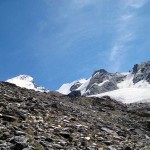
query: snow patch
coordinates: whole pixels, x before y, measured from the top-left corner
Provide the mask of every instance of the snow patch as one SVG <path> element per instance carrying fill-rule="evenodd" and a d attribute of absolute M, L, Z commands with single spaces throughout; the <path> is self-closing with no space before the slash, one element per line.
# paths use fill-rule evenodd
<path fill-rule="evenodd" d="M 143 80 L 142 80 L 135 84 L 133 82 L 134 75 L 132 74 L 128 74 L 124 81 L 122 81 L 122 82 L 117 84 L 118 88 L 150 88 L 150 85 L 147 81 Z"/>
<path fill-rule="evenodd" d="M 98 86 L 101 86 L 105 83 L 110 81 L 108 80 L 107 80 L 103 81 L 103 82 L 98 84 Z"/>

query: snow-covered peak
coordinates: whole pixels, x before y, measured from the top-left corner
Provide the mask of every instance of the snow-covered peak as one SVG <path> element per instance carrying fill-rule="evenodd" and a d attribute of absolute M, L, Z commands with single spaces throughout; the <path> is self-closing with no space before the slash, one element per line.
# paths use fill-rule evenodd
<path fill-rule="evenodd" d="M 100 69 L 94 72 L 92 76 L 87 80 L 85 80 L 82 82 L 79 80 L 70 83 L 64 84 L 62 85 L 58 91 L 59 92 L 63 94 L 68 94 L 73 91 L 78 90 L 81 92 L 81 95 L 88 96 L 93 96 L 100 97 L 106 95 L 107 95 L 117 100 L 121 101 L 125 103 L 129 103 L 146 101 L 150 101 L 150 61 L 139 64 L 134 65 L 133 70 L 129 72 L 125 72 L 121 73 L 118 72 L 114 73 L 110 73 L 103 69 Z"/>
<path fill-rule="evenodd" d="M 41 87 L 37 86 L 34 82 L 33 77 L 32 77 L 28 75 L 20 75 L 18 76 L 17 76 L 13 78 L 6 80 L 6 82 L 12 83 L 20 87 L 28 89 L 32 89 L 36 91 L 45 92 L 49 90 L 47 90 L 43 87 Z"/>
<path fill-rule="evenodd" d="M 33 77 L 32 77 L 28 75 L 20 75 L 11 79 L 21 80 L 27 82 L 33 82 Z"/>

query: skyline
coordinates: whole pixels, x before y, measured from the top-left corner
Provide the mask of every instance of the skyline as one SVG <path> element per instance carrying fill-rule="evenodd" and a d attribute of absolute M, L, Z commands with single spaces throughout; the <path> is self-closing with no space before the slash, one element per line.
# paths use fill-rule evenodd
<path fill-rule="evenodd" d="M 37 84 L 52 90 L 56 90 L 63 84 L 82 78 L 89 78 L 95 70 L 101 69 L 105 69 L 111 72 L 125 72 L 132 68 L 134 64 L 149 61 L 150 55 L 150 45 L 149 40 L 150 28 L 149 30 L 150 23 L 149 19 L 150 15 L 150 1 L 146 0 L 96 0 L 69 0 L 71 1 L 63 0 L 59 1 L 51 0 L 35 0 L 27 0 L 14 0 L 13 2 L 10 0 L 0 2 L 0 17 L 1 21 L 0 26 L 0 49 L 1 53 L 0 68 L 1 80 L 6 80 L 21 74 L 26 74 L 32 76 Z"/>

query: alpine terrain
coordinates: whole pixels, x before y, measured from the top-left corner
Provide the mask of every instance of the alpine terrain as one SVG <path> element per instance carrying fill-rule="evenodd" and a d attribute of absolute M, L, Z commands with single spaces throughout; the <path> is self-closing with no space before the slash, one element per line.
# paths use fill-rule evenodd
<path fill-rule="evenodd" d="M 127 73 L 110 73 L 102 69 L 94 72 L 91 78 L 78 80 L 71 83 L 65 84 L 57 91 L 50 91 L 40 87 L 35 84 L 32 77 L 25 75 L 21 75 L 17 77 L 10 79 L 5 82 L 0 82 L 0 150 L 149 150 L 150 148 L 150 78 L 150 62 L 146 62 L 139 65 L 134 66 L 131 72 Z"/>
<path fill-rule="evenodd" d="M 63 84 L 57 91 L 63 94 L 68 94 L 73 91 L 80 91 L 82 95 L 86 96 L 90 96 L 101 97 L 106 95 L 111 97 L 112 98 L 125 103 L 144 102 L 150 102 L 150 61 L 148 61 L 141 64 L 137 64 L 133 67 L 132 71 L 124 73 L 110 73 L 103 69 L 98 70 L 94 72 L 92 76 L 88 79 L 82 79 L 75 81 L 71 83 Z"/>

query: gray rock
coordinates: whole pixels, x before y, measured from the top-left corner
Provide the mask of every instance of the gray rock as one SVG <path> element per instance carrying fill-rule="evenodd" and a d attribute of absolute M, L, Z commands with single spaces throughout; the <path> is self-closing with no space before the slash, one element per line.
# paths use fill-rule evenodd
<path fill-rule="evenodd" d="M 95 84 L 89 88 L 87 93 L 85 94 L 89 95 L 93 95 L 102 93 L 115 90 L 118 89 L 117 85 L 115 83 L 108 81 L 106 82 L 101 86 L 97 86 L 99 85 Z"/>
<path fill-rule="evenodd" d="M 136 83 L 142 80 L 145 80 L 150 83 L 150 61 L 144 63 L 137 65 L 139 64 L 134 65 L 133 69 L 132 74 L 134 74 L 133 83 Z"/>
<path fill-rule="evenodd" d="M 6 140 L 7 139 L 11 136 L 9 132 L 5 132 L 0 136 L 0 140 Z"/>
<path fill-rule="evenodd" d="M 15 130 L 14 134 L 17 136 L 24 135 L 26 135 L 26 133 L 22 131 Z"/>
<path fill-rule="evenodd" d="M 53 144 L 53 146 L 52 144 L 53 148 L 60 149 L 62 149 L 64 147 L 59 144 Z"/>
<path fill-rule="evenodd" d="M 118 89 L 117 84 L 118 83 L 119 83 L 124 80 L 124 79 L 126 76 L 127 75 L 123 75 L 118 73 L 110 73 L 103 69 L 101 69 L 99 70 L 94 72 L 86 89 L 86 91 L 84 95 L 93 95 L 102 93 L 115 90 Z M 106 81 L 105 83 L 102 82 Z M 99 84 L 103 83 L 102 85 Z"/>
<path fill-rule="evenodd" d="M 15 144 L 18 143 L 26 143 L 28 139 L 29 138 L 27 138 L 24 136 L 15 136 L 11 138 L 10 141 L 10 142 Z"/>

